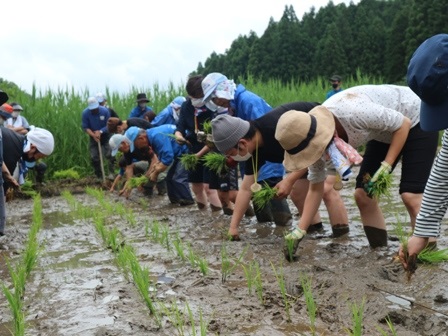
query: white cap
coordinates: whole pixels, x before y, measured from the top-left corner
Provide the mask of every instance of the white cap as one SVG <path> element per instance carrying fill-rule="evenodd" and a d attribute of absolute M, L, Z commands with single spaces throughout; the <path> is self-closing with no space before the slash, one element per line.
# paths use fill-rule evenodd
<path fill-rule="evenodd" d="M 99 103 L 101 104 L 102 103 L 106 100 L 105 95 L 103 93 L 99 92 L 95 95 L 95 96 L 98 102 Z"/>

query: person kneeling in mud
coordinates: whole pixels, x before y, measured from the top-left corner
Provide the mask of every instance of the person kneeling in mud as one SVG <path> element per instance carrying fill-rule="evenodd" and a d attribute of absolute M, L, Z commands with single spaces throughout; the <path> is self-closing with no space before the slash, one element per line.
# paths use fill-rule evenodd
<path fill-rule="evenodd" d="M 285 151 L 280 144 L 274 137 L 279 119 L 283 114 L 292 109 L 297 109 L 305 111 L 309 111 L 319 104 L 307 102 L 294 102 L 277 107 L 259 118 L 251 121 L 246 121 L 240 118 L 227 115 L 217 116 L 212 122 L 212 132 L 215 145 L 219 151 L 238 160 L 243 157 L 248 160 L 245 165 L 245 173 L 237 197 L 234 210 L 229 229 L 229 235 L 232 240 L 239 240 L 238 227 L 252 196 L 251 186 L 256 183 L 256 174 L 266 161 L 277 163 L 283 163 Z M 290 172 L 281 181 L 277 181 L 273 186 L 277 191 L 272 211 L 287 215 L 281 204 L 277 205 L 289 195 L 301 215 L 303 211 L 303 205 L 308 183 L 302 172 Z M 330 197 L 327 206 L 330 216 L 330 220 L 334 238 L 349 233 L 347 213 L 341 198 Z M 312 218 L 313 225 L 309 228 L 309 231 L 323 228 L 317 209 Z M 290 221 L 291 217 L 285 215 L 283 218 L 284 222 Z M 331 187 L 330 193 L 339 193 Z M 330 209 L 336 210 L 330 213 Z"/>

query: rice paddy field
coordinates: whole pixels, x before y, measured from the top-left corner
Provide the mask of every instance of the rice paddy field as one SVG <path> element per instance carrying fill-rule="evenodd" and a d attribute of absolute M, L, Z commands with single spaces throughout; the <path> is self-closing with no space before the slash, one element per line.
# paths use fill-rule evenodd
<path fill-rule="evenodd" d="M 180 207 L 171 205 L 165 196 L 144 197 L 135 189 L 128 200 L 92 184 L 81 191 L 62 190 L 59 196 L 12 200 L 9 204 L 7 235 L 0 240 L 0 276 L 3 289 L 0 295 L 0 335 L 307 335 L 446 335 L 448 328 L 448 294 L 446 280 L 448 267 L 445 263 L 420 265 L 410 281 L 396 258 L 399 242 L 398 226 L 406 228 L 407 219 L 396 189 L 395 176 L 390 199 L 381 200 L 388 225 L 389 247 L 372 250 L 368 245 L 352 195 L 353 182 L 347 182 L 341 192 L 350 215 L 350 234 L 339 238 L 332 238 L 325 208 L 321 208 L 325 230 L 307 236 L 301 243 L 295 261 L 287 262 L 282 254 L 283 234 L 291 227 L 277 227 L 272 223 L 258 223 L 254 217 L 245 218 L 241 225 L 241 242 L 229 242 L 224 238 L 231 217 L 208 210 L 200 211 L 194 206 Z M 438 247 L 447 246 L 445 227 Z"/>
<path fill-rule="evenodd" d="M 333 239 L 325 207 L 320 209 L 324 224 L 323 231 L 307 235 L 300 244 L 296 259 L 288 263 L 283 255 L 284 236 L 292 227 L 277 227 L 272 223 L 258 223 L 255 217 L 244 218 L 240 230 L 241 242 L 230 242 L 225 238 L 231 217 L 208 209 L 201 211 L 195 206 L 178 207 L 170 204 L 166 196 L 147 197 L 134 189 L 129 199 L 111 193 L 94 179 L 88 152 L 88 137 L 81 129 L 81 115 L 88 97 L 96 93 L 86 90 L 80 93 L 68 88 L 55 92 L 34 90 L 29 94 L 14 91 L 9 101 L 18 101 L 24 108 L 24 115 L 31 124 L 52 130 L 56 140 L 54 154 L 45 160 L 49 168 L 45 188 L 33 197 L 11 199 L 7 204 L 6 236 L 0 238 L 0 335 L 168 335 L 333 335 L 383 335 L 429 336 L 448 335 L 448 292 L 446 285 L 448 267 L 447 263 L 420 263 L 410 280 L 396 257 L 400 241 L 409 231 L 409 221 L 397 191 L 398 177 L 394 172 L 390 197 L 380 198 L 389 234 L 388 247 L 373 250 L 369 247 L 353 197 L 353 181 L 345 182 L 341 191 L 349 213 L 350 234 Z M 294 101 L 322 101 L 329 88 L 326 79 L 307 84 L 295 83 L 283 85 L 275 81 L 262 84 L 249 79 L 243 85 L 264 98 L 273 106 Z M 151 88 L 132 88 L 125 94 L 105 91 L 109 105 L 125 120 L 133 107 L 137 92 L 147 92 L 155 112 L 161 111 L 176 96 L 185 94 L 184 89 L 171 86 L 166 91 L 155 85 Z M 359 74 L 356 79 L 345 79 L 344 87 L 382 82 Z M 444 224 L 438 244 L 439 251 L 447 247 L 447 230 Z M 297 210 L 289 200 L 293 214 Z"/>

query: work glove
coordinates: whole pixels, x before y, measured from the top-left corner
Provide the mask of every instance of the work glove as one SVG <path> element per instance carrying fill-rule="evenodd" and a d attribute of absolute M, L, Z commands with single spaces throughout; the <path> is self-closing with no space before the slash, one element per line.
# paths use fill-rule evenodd
<path fill-rule="evenodd" d="M 380 176 L 384 174 L 390 174 L 390 173 L 392 169 L 391 165 L 384 161 L 383 161 L 378 169 L 373 176 L 368 182 L 364 184 L 364 189 L 370 198 L 374 195 L 372 193 L 374 188 L 375 182 L 377 182 Z"/>

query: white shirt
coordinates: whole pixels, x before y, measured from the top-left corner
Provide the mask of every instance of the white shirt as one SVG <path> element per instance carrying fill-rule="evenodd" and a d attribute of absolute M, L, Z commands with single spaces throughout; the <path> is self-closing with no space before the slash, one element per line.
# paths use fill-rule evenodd
<path fill-rule="evenodd" d="M 346 89 L 331 97 L 322 104 L 324 106 L 337 117 L 348 136 L 348 143 L 355 148 L 365 144 L 371 140 L 375 140 L 386 143 L 390 143 L 392 138 L 393 133 L 401 127 L 405 116 L 411 120 L 411 128 L 419 123 L 421 99 L 409 88 L 404 86 L 388 85 L 362 85 Z M 325 178 L 325 154 L 319 161 L 309 167 L 309 174 L 308 178 L 312 183 L 322 182 Z"/>

